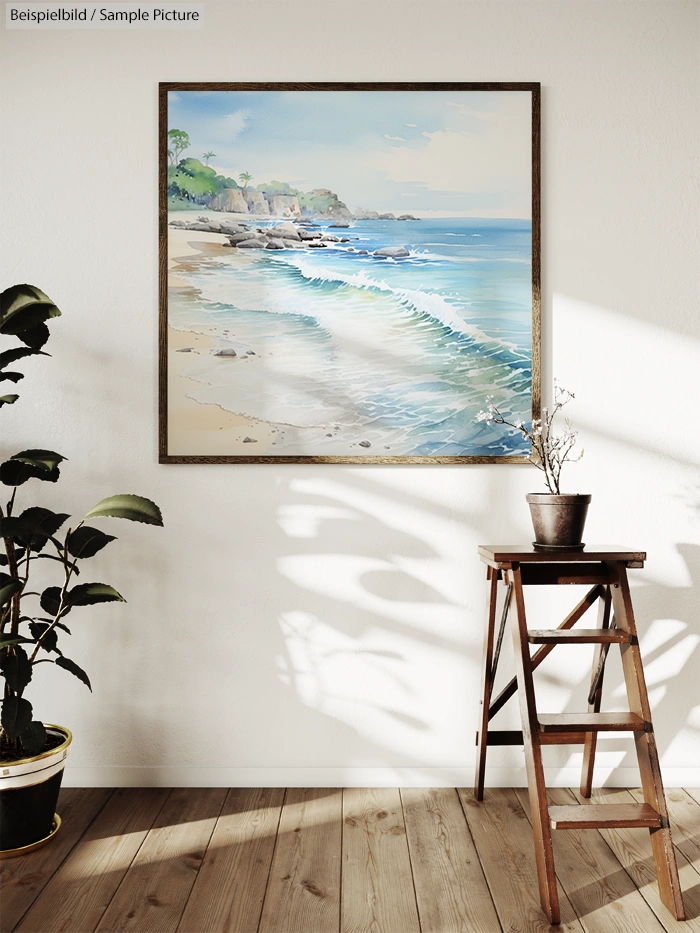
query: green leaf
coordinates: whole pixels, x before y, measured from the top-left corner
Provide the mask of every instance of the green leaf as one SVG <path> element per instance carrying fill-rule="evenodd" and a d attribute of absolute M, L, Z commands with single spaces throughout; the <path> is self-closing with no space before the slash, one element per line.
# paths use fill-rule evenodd
<path fill-rule="evenodd" d="M 18 382 L 24 378 L 24 374 L 17 372 L 11 371 L 7 371 L 9 372 L 0 373 L 0 381 L 10 381 L 14 383 Z"/>
<path fill-rule="evenodd" d="M 31 639 L 21 636 L 14 636 L 10 637 L 0 636 L 0 649 L 4 648 L 11 645 L 16 645 L 22 643 L 32 643 Z"/>
<path fill-rule="evenodd" d="M 18 461 L 37 468 L 46 472 L 51 472 L 66 458 L 54 451 L 39 449 L 26 450 L 14 455 L 11 459 Z"/>
<path fill-rule="evenodd" d="M 12 404 L 18 400 L 19 395 L 15 394 L 7 394 L 9 395 L 0 396 L 0 406 L 7 404 Z"/>
<path fill-rule="evenodd" d="M 75 606 L 82 606 L 113 601 L 125 601 L 123 597 L 112 587 L 106 584 L 96 582 L 76 585 L 64 595 L 64 609 L 68 611 Z M 58 586 L 53 586 L 44 590 L 40 599 L 41 607 L 50 615 L 55 616 L 59 610 L 61 590 Z"/>
<path fill-rule="evenodd" d="M 26 284 L 19 284 L 6 289 L 0 294 L 0 332 L 7 334 L 18 335 L 21 339 L 22 332 L 29 330 L 50 318 L 58 316 L 62 313 L 44 292 L 34 286 Z"/>
<path fill-rule="evenodd" d="M 17 517 L 11 517 L 7 518 L 0 518 L 0 537 L 13 539 L 21 534 L 24 529 L 24 527 Z"/>
<path fill-rule="evenodd" d="M 31 478 L 37 476 L 37 471 L 26 465 L 15 460 L 8 460 L 0 464 L 0 480 L 4 485 L 13 486 L 19 486 Z"/>
<path fill-rule="evenodd" d="M 45 355 L 50 356 L 47 353 L 27 347 L 15 347 L 0 353 L 0 370 L 11 363 L 23 358 L 35 355 Z"/>
<path fill-rule="evenodd" d="M 55 513 L 48 509 L 40 507 L 30 507 L 22 512 L 18 517 L 18 522 L 21 523 L 22 529 L 16 536 L 18 540 L 32 550 L 39 552 L 70 515 L 66 513 Z"/>
<path fill-rule="evenodd" d="M 41 643 L 41 648 L 49 652 L 57 651 L 57 640 L 58 636 L 56 630 L 54 629 L 49 632 Z M 50 628 L 50 624 L 39 622 L 32 622 L 29 626 L 30 631 L 36 643 L 39 641 L 46 631 Z"/>
<path fill-rule="evenodd" d="M 61 474 L 57 465 L 66 458 L 52 451 L 32 449 L 20 452 L 0 465 L 0 482 L 9 486 L 17 486 L 21 485 L 31 478 L 37 478 L 44 481 L 56 482 Z"/>
<path fill-rule="evenodd" d="M 28 701 L 20 697 L 12 696 L 6 696 L 3 702 L 0 720 L 7 735 L 11 740 L 21 735 L 30 725 L 32 720 L 32 706 Z"/>
<path fill-rule="evenodd" d="M 33 720 L 25 731 L 20 736 L 20 740 L 23 750 L 28 757 L 32 757 L 41 754 L 46 745 L 47 735 L 44 725 L 39 721 Z"/>
<path fill-rule="evenodd" d="M 104 533 L 98 529 L 88 526 L 81 526 L 69 535 L 66 542 L 68 551 L 73 557 L 82 559 L 92 557 L 109 543 L 115 539 L 115 537 Z"/>
<path fill-rule="evenodd" d="M 100 517 L 116 517 L 162 526 L 163 522 L 160 510 L 154 502 L 146 498 L 131 494 L 122 494 L 109 497 L 102 500 L 90 509 L 86 514 L 85 518 Z"/>
<path fill-rule="evenodd" d="M 92 689 L 88 675 L 74 662 L 64 656 L 61 656 L 55 661 L 56 665 L 71 672 L 89 688 L 92 693 Z"/>
<path fill-rule="evenodd" d="M 106 584 L 96 582 L 77 585 L 67 592 L 66 599 L 71 606 L 81 606 L 113 601 L 125 601 L 123 597 L 112 587 Z"/>
<path fill-rule="evenodd" d="M 14 692 L 21 693 L 30 681 L 32 677 L 32 665 L 25 650 L 18 644 L 11 653 L 9 652 L 3 655 L 0 659 L 0 669 L 10 687 Z"/>
<path fill-rule="evenodd" d="M 34 326 L 22 331 L 17 335 L 24 343 L 33 349 L 38 350 L 46 344 L 50 336 L 49 328 L 42 322 Z"/>
<path fill-rule="evenodd" d="M 56 482 L 60 475 L 58 469 L 52 474 L 48 474 L 42 469 L 37 468 L 13 459 L 10 459 L 0 464 L 0 482 L 8 486 L 20 486 L 30 479 L 37 478 L 47 481 Z"/>
<path fill-rule="evenodd" d="M 58 586 L 52 586 L 45 589 L 42 593 L 40 599 L 41 608 L 50 615 L 55 617 L 59 610 L 61 594 L 61 588 Z"/>
<path fill-rule="evenodd" d="M 10 538 L 35 551 L 40 551 L 49 539 L 55 541 L 53 534 L 65 521 L 70 516 L 66 513 L 55 513 L 48 509 L 40 507 L 31 507 L 16 517 L 0 519 L 0 533 L 3 537 Z"/>
<path fill-rule="evenodd" d="M 6 604 L 16 593 L 20 592 L 22 588 L 22 584 L 8 575 L 0 572 L 0 607 Z"/>

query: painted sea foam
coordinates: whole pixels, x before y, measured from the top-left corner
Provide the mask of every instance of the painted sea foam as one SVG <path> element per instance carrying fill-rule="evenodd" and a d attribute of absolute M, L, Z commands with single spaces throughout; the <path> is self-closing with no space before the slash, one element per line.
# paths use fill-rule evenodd
<path fill-rule="evenodd" d="M 531 224 L 520 220 L 451 219 L 415 221 L 358 221 L 348 230 L 326 230 L 350 241 L 315 250 L 249 251 L 227 250 L 177 270 L 177 276 L 199 292 L 197 300 L 171 296 L 170 324 L 180 329 L 214 333 L 216 349 L 194 359 L 183 374 L 202 386 L 190 392 L 191 398 L 279 426 L 277 441 L 266 453 L 284 455 L 479 456 L 527 453 L 518 434 L 474 421 L 487 395 L 493 395 L 502 412 L 529 421 L 532 389 Z M 373 257 L 373 251 L 386 245 L 405 245 L 411 256 L 396 260 Z M 213 356 L 217 349 L 235 348 L 235 361 Z"/>

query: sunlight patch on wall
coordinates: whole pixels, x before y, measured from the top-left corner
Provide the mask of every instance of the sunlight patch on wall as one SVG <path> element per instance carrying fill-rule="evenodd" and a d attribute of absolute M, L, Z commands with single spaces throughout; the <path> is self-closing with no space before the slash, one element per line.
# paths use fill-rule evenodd
<path fill-rule="evenodd" d="M 606 740 L 600 736 L 595 757 L 594 783 L 597 787 L 603 785 L 617 767 L 621 765 L 627 754 L 624 750 L 607 751 L 600 749 Z M 565 764 L 559 773 L 563 777 L 570 773 L 569 769 L 576 768 L 580 769 L 583 765 L 583 751 L 577 751 L 570 754 Z"/>
<path fill-rule="evenodd" d="M 679 676 L 688 663 L 700 642 L 700 635 L 689 634 L 676 643 L 666 647 L 659 656 L 649 659 L 649 655 L 661 649 L 688 627 L 687 624 L 674 619 L 654 620 L 645 636 L 640 639 L 640 646 L 643 659 L 647 685 L 663 685 L 673 678 Z M 624 696 L 626 691 L 623 683 L 614 690 L 613 696 Z M 664 695 L 660 693 L 654 691 L 654 698 L 657 704 Z"/>
<path fill-rule="evenodd" d="M 662 765 L 667 765 L 679 763 L 691 763 L 696 764 L 700 759 L 700 704 L 691 709 L 687 719 L 686 728 L 680 728 L 661 758 Z"/>
<path fill-rule="evenodd" d="M 349 604 L 358 610 L 391 620 L 406 626 L 464 645 L 473 643 L 474 639 L 466 629 L 463 607 L 444 602 L 432 586 L 421 584 L 412 574 L 402 569 L 400 559 L 395 557 L 395 562 L 357 555 L 329 554 L 286 556 L 276 562 L 279 573 L 304 590 L 322 595 L 343 604 Z M 407 590 L 412 598 L 405 598 Z"/>
<path fill-rule="evenodd" d="M 280 506 L 278 514 L 278 522 L 283 531 L 290 537 L 303 538 L 314 538 L 318 536 L 322 524 L 327 521 L 344 520 L 355 520 L 358 516 L 350 510 L 335 507 L 309 504 L 291 504 Z"/>
<path fill-rule="evenodd" d="M 555 329 L 554 354 L 558 367 L 556 374 L 565 386 L 577 394 L 575 405 L 577 419 L 604 433 L 663 455 L 700 465 L 700 432 L 689 429 L 689 401 L 697 396 L 697 373 L 700 369 L 700 342 L 686 334 L 680 334 L 612 310 L 599 307 L 557 292 L 553 297 Z M 566 326 L 556 327 L 557 321 L 566 321 Z"/>
<path fill-rule="evenodd" d="M 443 464 L 433 467 L 423 467 L 419 470 L 408 470 L 401 466 L 395 467 L 386 465 L 380 470 L 369 471 L 361 467 L 347 470 L 351 476 L 355 475 L 363 481 L 385 487 L 394 494 L 410 496 L 417 504 L 422 500 L 450 509 L 452 513 L 463 511 L 468 514 L 480 516 L 492 509 L 493 474 L 486 469 L 468 471 L 468 481 L 453 482 L 453 470 L 465 471 L 461 465 L 453 466 Z M 499 465 L 497 472 L 498 476 L 505 476 L 504 471 L 510 471 L 519 467 Z M 435 481 L 426 481 L 426 475 L 431 471 Z"/>
<path fill-rule="evenodd" d="M 643 657 L 646 658 L 654 652 L 663 647 L 668 641 L 688 629 L 688 624 L 678 619 L 670 618 L 654 620 L 650 625 L 647 630 L 640 638 L 640 649 Z"/>
<path fill-rule="evenodd" d="M 364 602 L 372 594 L 361 594 L 350 578 L 375 569 L 401 570 L 424 582 L 444 600 L 465 606 L 468 595 L 465 586 L 465 574 L 457 559 L 464 547 L 465 526 L 451 517 L 440 516 L 433 511 L 386 495 L 369 493 L 348 484 L 324 479 L 292 481 L 290 491 L 325 499 L 330 508 L 352 509 L 358 516 L 378 523 L 378 534 L 390 528 L 407 536 L 402 555 L 392 554 L 388 547 L 387 560 L 368 563 L 363 571 L 361 557 L 353 571 L 348 570 L 355 556 L 347 555 L 347 569 L 342 574 L 347 581 L 318 580 L 317 568 L 302 567 L 299 561 L 293 566 L 290 558 L 281 558 L 280 569 L 300 577 L 297 582 L 315 589 L 320 585 L 331 595 L 328 588 L 338 590 L 338 597 L 344 600 L 357 598 L 366 608 L 384 610 L 375 599 L 370 599 L 371 606 Z M 309 515 L 318 520 L 324 520 L 315 503 L 309 503 L 295 513 L 297 525 L 305 507 L 310 509 Z M 433 552 L 424 558 L 405 555 L 405 550 L 412 549 L 424 553 L 428 547 Z M 319 555 L 318 560 L 339 560 L 344 555 Z M 464 619 L 461 615 L 459 626 L 464 629 Z M 340 566 L 324 568 L 339 571 Z M 395 599 L 402 599 L 398 590 Z M 396 614 L 393 609 L 389 613 L 392 617 Z"/>
<path fill-rule="evenodd" d="M 452 764 L 455 730 L 465 733 L 467 710 L 455 708 L 454 698 L 460 696 L 464 679 L 464 658 L 445 648 L 431 646 L 377 627 L 368 627 L 357 637 L 351 637 L 308 612 L 291 611 L 281 614 L 279 621 L 287 649 L 289 674 L 299 700 L 307 706 L 345 723 L 380 746 L 409 755 L 432 766 Z M 412 677 L 410 672 L 421 670 L 420 680 Z M 478 669 L 473 665 L 473 677 L 478 678 Z M 452 715 L 445 717 L 445 710 L 452 710 Z"/>

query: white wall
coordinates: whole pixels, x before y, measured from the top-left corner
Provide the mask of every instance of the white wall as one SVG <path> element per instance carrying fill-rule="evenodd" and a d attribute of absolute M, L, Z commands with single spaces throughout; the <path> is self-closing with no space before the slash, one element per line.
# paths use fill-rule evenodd
<path fill-rule="evenodd" d="M 337 465 L 157 465 L 157 81 L 162 80 L 274 80 L 541 81 L 543 86 L 544 384 L 555 374 L 578 395 L 572 413 L 587 455 L 569 474 L 570 488 L 594 494 L 586 538 L 648 549 L 648 567 L 632 573 L 667 783 L 700 783 L 700 599 L 700 453 L 698 425 L 699 7 L 698 2 L 453 2 L 442 0 L 209 2 L 200 32 L 3 31 L 2 38 L 2 286 L 26 280 L 47 290 L 65 313 L 52 327 L 51 358 L 30 361 L 20 403 L 3 411 L 2 452 L 44 445 L 69 457 L 59 485 L 36 493 L 47 506 L 77 513 L 108 493 L 133 491 L 156 498 L 165 513 L 165 530 L 119 525 L 120 540 L 94 561 L 94 578 L 112 582 L 130 601 L 77 614 L 69 653 L 93 678 L 94 695 L 64 672 L 44 665 L 31 692 L 40 717 L 68 725 L 76 735 L 67 782 L 105 784 L 469 783 L 477 712 L 484 587 L 477 543 L 531 539 L 524 494 L 539 487 L 539 474 L 527 466 L 354 467 Z M 582 709 L 589 675 L 581 648 L 545 669 L 541 694 L 550 709 Z M 632 743 L 604 740 L 598 779 L 634 783 Z M 521 751 L 495 749 L 489 781 L 523 782 Z M 550 781 L 575 782 L 576 753 L 551 750 Z M 540 604 L 539 625 L 563 609 L 561 592 Z M 619 703 L 620 668 L 612 667 L 608 703 Z"/>

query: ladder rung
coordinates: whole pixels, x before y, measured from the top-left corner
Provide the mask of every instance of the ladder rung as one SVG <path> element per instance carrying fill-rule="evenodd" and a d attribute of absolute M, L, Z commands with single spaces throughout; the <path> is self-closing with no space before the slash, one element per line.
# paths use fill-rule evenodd
<path fill-rule="evenodd" d="M 643 718 L 634 713 L 614 712 L 606 713 L 578 713 L 556 714 L 542 714 L 538 715 L 539 730 L 542 734 L 569 732 L 580 733 L 604 731 L 652 731 L 651 723 L 645 723 Z"/>
<path fill-rule="evenodd" d="M 632 637 L 629 633 L 616 629 L 602 629 L 564 629 L 542 630 L 528 630 L 528 641 L 533 644 L 582 644 L 631 643 Z"/>
<path fill-rule="evenodd" d="M 523 745 L 523 734 L 521 730 L 497 730 L 489 729 L 486 735 L 486 742 L 487 746 L 518 745 Z M 476 734 L 476 743 L 478 746 L 480 736 L 479 731 Z"/>
<path fill-rule="evenodd" d="M 585 744 L 587 733 L 570 731 L 568 732 L 548 732 L 540 733 L 539 739 L 541 745 L 564 745 Z"/>
<path fill-rule="evenodd" d="M 549 807 L 550 824 L 553 829 L 632 828 L 636 827 L 657 828 L 661 826 L 661 820 L 658 813 L 648 804 L 601 804 L 558 806 Z"/>

